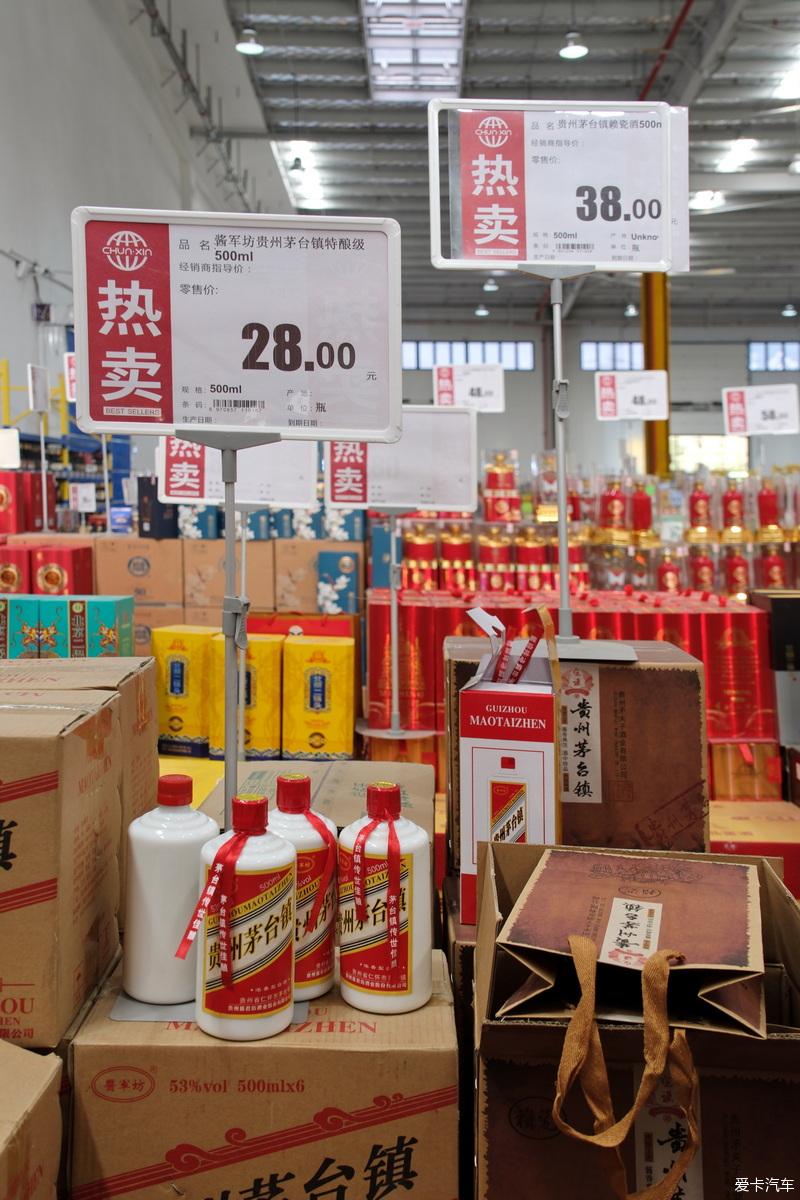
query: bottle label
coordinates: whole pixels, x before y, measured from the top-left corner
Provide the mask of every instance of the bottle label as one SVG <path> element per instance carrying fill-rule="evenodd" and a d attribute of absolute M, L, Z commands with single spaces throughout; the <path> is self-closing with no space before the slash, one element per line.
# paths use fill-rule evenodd
<path fill-rule="evenodd" d="M 359 920 L 356 912 L 353 851 L 339 847 L 339 904 L 340 970 L 342 981 L 358 990 L 389 995 L 409 995 L 413 988 L 412 965 L 411 916 L 413 909 L 412 855 L 400 855 L 399 933 L 395 968 L 392 967 L 387 902 L 389 866 L 387 857 L 363 855 L 364 890 L 366 903 L 365 920 Z"/>
<path fill-rule="evenodd" d="M 489 780 L 490 803 L 491 840 L 497 842 L 526 843 L 527 809 L 527 788 L 524 781 Z"/>
<path fill-rule="evenodd" d="M 219 899 L 212 903 L 206 916 L 201 951 L 204 955 L 203 978 L 203 1011 L 214 1015 L 250 1019 L 276 1014 L 293 1003 L 293 948 L 295 871 L 293 863 L 271 870 L 246 872 L 236 871 L 234 901 L 229 910 L 232 986 L 226 988 L 221 976 L 219 924 Z M 207 881 L 212 868 L 206 867 Z"/>
<path fill-rule="evenodd" d="M 334 966 L 335 912 L 336 911 L 335 880 L 330 881 L 316 919 L 315 927 L 311 929 L 311 918 L 320 888 L 323 884 L 329 851 L 326 846 L 318 850 L 298 851 L 297 868 L 297 892 L 295 938 L 295 985 L 308 985 L 324 979 L 332 974 Z"/>

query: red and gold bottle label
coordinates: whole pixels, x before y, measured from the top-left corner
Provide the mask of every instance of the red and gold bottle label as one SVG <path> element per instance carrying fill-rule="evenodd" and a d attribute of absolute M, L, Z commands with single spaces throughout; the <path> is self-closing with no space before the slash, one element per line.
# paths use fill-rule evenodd
<path fill-rule="evenodd" d="M 710 498 L 708 493 L 702 488 L 695 488 L 689 498 L 689 503 L 690 525 L 693 527 L 707 527 L 710 523 Z"/>
<path fill-rule="evenodd" d="M 729 488 L 723 496 L 722 504 L 723 512 L 723 523 L 725 528 L 738 527 L 743 526 L 744 508 L 743 494 L 737 489 Z"/>
<path fill-rule="evenodd" d="M 330 879 L 315 921 L 312 916 L 320 888 L 324 886 L 324 880 L 329 851 L 325 846 L 317 850 L 299 850 L 297 861 L 297 887 L 295 929 L 295 985 L 300 986 L 314 984 L 331 976 L 334 966 L 335 917 L 336 911 L 335 878 Z"/>
<path fill-rule="evenodd" d="M 492 842 L 526 843 L 527 811 L 527 786 L 523 781 L 489 780 L 490 837 Z"/>
<path fill-rule="evenodd" d="M 273 1015 L 284 1010 L 293 1003 L 294 914 L 295 869 L 294 863 L 271 870 L 246 872 L 236 870 L 234 900 L 229 909 L 231 986 L 223 982 L 220 957 L 220 899 L 213 901 L 205 918 L 202 942 L 198 949 L 203 955 L 203 1011 L 218 1016 L 251 1019 Z M 206 867 L 206 880 L 210 878 L 212 867 Z"/>
<path fill-rule="evenodd" d="M 413 990 L 412 951 L 410 916 L 413 910 L 412 855 L 400 855 L 399 924 L 396 947 L 390 946 L 390 923 L 388 919 L 389 862 L 386 856 L 362 855 L 365 905 L 362 920 L 358 917 L 355 893 L 354 852 L 339 846 L 339 909 L 340 973 L 342 982 L 357 990 L 388 995 L 407 995 Z"/>
<path fill-rule="evenodd" d="M 714 562 L 709 556 L 702 554 L 690 554 L 688 558 L 692 589 L 703 591 L 713 589 L 714 583 Z"/>

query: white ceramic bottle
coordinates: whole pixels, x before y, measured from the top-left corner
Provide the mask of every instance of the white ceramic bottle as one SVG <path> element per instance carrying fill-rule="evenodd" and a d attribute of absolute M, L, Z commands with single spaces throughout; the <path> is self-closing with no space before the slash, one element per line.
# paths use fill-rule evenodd
<path fill-rule="evenodd" d="M 294 997 L 298 1001 L 316 998 L 328 991 L 334 983 L 335 965 L 337 829 L 332 821 L 311 809 L 311 779 L 298 773 L 278 776 L 276 783 L 276 808 L 270 815 L 270 829 L 293 844 L 297 852 L 297 874 Z"/>
<path fill-rule="evenodd" d="M 432 886 L 430 845 L 426 831 L 401 816 L 401 795 L 399 786 L 391 783 L 376 783 L 367 787 L 367 814 L 344 829 L 339 838 L 339 904 L 340 984 L 343 1000 L 359 1009 L 379 1013 L 402 1013 L 425 1005 L 431 996 L 432 922 Z"/>
<path fill-rule="evenodd" d="M 128 846 L 123 978 L 123 988 L 133 999 L 154 1004 L 172 1004 L 192 1001 L 195 993 L 195 960 L 193 950 L 184 961 L 175 957 L 175 951 L 197 898 L 197 878 L 203 845 L 220 832 L 217 823 L 205 814 L 191 809 L 193 781 L 186 775 L 165 775 L 158 780 L 157 807 L 132 821 L 127 832 Z"/>
<path fill-rule="evenodd" d="M 292 1020 L 295 915 L 296 853 L 293 845 L 267 829 L 267 798 L 233 798 L 233 829 L 206 844 L 202 853 L 201 893 L 219 872 L 218 865 L 227 860 L 220 877 L 220 885 L 198 932 L 196 1022 L 204 1032 L 226 1040 L 246 1041 L 270 1037 L 285 1029 Z M 220 935 L 220 899 L 228 895 L 229 946 Z M 223 977 L 223 964 L 227 952 L 230 964 L 229 983 Z"/>

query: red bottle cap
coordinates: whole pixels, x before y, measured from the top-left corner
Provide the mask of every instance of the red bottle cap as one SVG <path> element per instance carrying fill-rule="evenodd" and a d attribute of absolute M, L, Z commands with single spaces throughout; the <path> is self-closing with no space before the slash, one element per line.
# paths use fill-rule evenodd
<path fill-rule="evenodd" d="M 310 777 L 300 774 L 287 774 L 278 777 L 276 787 L 276 802 L 278 810 L 285 813 L 304 813 L 310 809 L 311 793 L 311 782 Z"/>
<path fill-rule="evenodd" d="M 378 782 L 367 786 L 367 815 L 372 819 L 395 819 L 399 817 L 401 812 L 401 791 L 400 786 L 389 782 Z"/>
<path fill-rule="evenodd" d="M 266 831 L 267 823 L 267 797 L 254 796 L 252 797 L 233 797 L 232 812 L 233 831 L 238 833 L 262 834 Z"/>
<path fill-rule="evenodd" d="M 158 782 L 157 801 L 160 806 L 176 807 L 181 806 L 191 806 L 193 798 L 193 781 L 190 776 L 179 774 L 168 774 L 160 777 Z"/>

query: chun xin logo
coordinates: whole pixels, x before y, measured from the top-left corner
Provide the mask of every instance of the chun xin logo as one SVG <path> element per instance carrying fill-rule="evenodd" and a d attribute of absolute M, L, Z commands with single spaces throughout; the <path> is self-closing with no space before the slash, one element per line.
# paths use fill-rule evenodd
<path fill-rule="evenodd" d="M 121 271 L 130 272 L 137 270 L 144 266 L 153 252 L 142 236 L 134 231 L 122 229 L 113 234 L 104 245 L 103 252 L 110 264 Z"/>
<path fill-rule="evenodd" d="M 491 115 L 482 119 L 476 128 L 476 135 L 481 143 L 488 148 L 496 149 L 504 146 L 511 136 L 511 129 L 502 117 Z"/>

